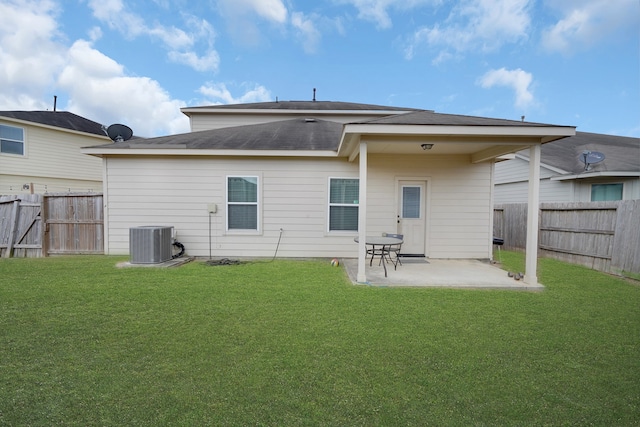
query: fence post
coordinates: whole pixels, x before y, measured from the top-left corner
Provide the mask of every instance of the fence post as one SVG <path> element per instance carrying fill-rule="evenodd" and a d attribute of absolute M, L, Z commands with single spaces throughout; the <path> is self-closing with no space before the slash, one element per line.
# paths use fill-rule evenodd
<path fill-rule="evenodd" d="M 19 218 L 19 211 L 20 199 L 16 199 L 13 203 L 11 220 L 10 221 L 10 228 L 8 244 L 6 258 L 12 258 L 13 247 L 15 243 L 16 234 Z"/>
<path fill-rule="evenodd" d="M 41 257 L 48 257 L 49 241 L 49 214 L 47 204 L 47 194 L 41 196 L 40 200 L 41 206 L 40 214 L 41 216 L 42 226 L 40 239 L 41 243 Z"/>

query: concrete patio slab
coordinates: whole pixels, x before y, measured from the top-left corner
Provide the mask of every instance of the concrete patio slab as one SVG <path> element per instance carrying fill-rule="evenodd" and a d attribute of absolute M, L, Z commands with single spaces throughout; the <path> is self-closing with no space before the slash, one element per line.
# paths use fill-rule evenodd
<path fill-rule="evenodd" d="M 535 291 L 543 290 L 544 286 L 540 284 L 528 284 L 508 276 L 508 272 L 490 263 L 477 260 L 426 259 L 422 258 L 402 260 L 403 265 L 398 265 L 395 271 L 392 264 L 387 264 L 388 277 L 384 276 L 384 267 L 378 264 L 378 259 L 374 260 L 372 267 L 367 260 L 365 271 L 367 278 L 367 283 L 360 283 L 356 281 L 357 273 L 357 259 L 349 258 L 341 261 L 349 277 L 354 284 L 385 287 L 435 287 L 458 288 L 501 289 Z"/>

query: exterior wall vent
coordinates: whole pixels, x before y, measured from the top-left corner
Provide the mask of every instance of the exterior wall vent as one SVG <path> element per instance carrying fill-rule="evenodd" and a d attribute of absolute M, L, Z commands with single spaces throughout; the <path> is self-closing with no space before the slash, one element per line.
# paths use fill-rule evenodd
<path fill-rule="evenodd" d="M 129 229 L 130 261 L 131 264 L 150 264 L 161 263 L 172 259 L 172 231 L 173 227 L 161 226 L 142 226 Z"/>

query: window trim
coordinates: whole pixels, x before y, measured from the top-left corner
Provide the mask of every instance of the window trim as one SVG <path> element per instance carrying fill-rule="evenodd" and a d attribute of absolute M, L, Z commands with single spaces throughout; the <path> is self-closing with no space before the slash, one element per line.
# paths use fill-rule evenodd
<path fill-rule="evenodd" d="M 255 235 L 261 233 L 261 217 L 262 219 L 261 210 L 262 203 L 261 190 L 261 176 L 257 175 L 241 174 L 228 174 L 225 178 L 225 230 L 227 234 L 244 234 Z M 256 178 L 256 202 L 229 202 L 229 178 Z M 256 229 L 243 229 L 229 228 L 229 205 L 256 205 Z"/>
<path fill-rule="evenodd" d="M 331 203 L 331 184 L 332 180 L 353 180 L 358 181 L 359 186 L 359 177 L 341 177 L 332 176 L 328 178 L 327 185 L 327 217 L 326 215 L 327 222 L 326 229 L 327 233 L 332 234 L 346 234 L 351 235 L 358 232 L 359 223 L 355 230 L 331 230 L 331 206 L 357 207 L 359 213 L 360 206 L 360 202 L 358 197 L 358 204 L 336 203 Z"/>
<path fill-rule="evenodd" d="M 19 126 L 15 126 L 10 124 L 4 123 L 0 123 L 0 125 L 12 128 L 19 129 L 22 131 L 22 139 L 21 141 L 13 139 L 7 138 L 1 138 L 9 141 L 22 143 L 22 154 L 11 153 L 2 151 L 0 146 L 0 155 L 12 156 L 19 157 L 27 157 L 27 146 L 26 142 L 27 138 L 27 129 L 23 127 Z"/>

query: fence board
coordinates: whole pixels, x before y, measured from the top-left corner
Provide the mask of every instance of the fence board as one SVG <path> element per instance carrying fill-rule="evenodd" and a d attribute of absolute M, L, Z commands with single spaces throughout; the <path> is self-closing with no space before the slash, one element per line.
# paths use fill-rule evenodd
<path fill-rule="evenodd" d="M 104 254 L 103 207 L 101 194 L 90 193 L 40 194 L 28 194 L 16 196 L 0 196 L 0 257 L 39 257 L 51 254 Z"/>
<path fill-rule="evenodd" d="M 34 257 L 41 256 L 42 227 L 41 206 L 41 196 L 36 194 L 27 194 L 18 196 L 0 196 L 0 256 L 5 257 Z"/>
<path fill-rule="evenodd" d="M 81 254 L 94 253 L 98 254 L 104 252 L 103 220 L 103 213 L 102 196 L 94 193 L 86 194 L 77 194 L 47 195 L 45 200 L 48 217 L 47 221 L 48 229 L 48 254 Z"/>
<path fill-rule="evenodd" d="M 577 203 L 544 203 L 540 205 L 539 249 L 541 254 L 565 261 L 584 265 L 602 271 L 619 274 L 624 271 L 640 274 L 640 200 L 632 201 Z M 505 248 L 519 250 L 526 248 L 526 204 L 496 205 L 494 217 L 494 236 L 503 238 Z"/>
<path fill-rule="evenodd" d="M 616 238 L 613 247 L 612 272 L 618 274 L 626 272 L 640 273 L 640 200 L 635 200 L 622 203 L 619 207 L 618 212 L 618 217 L 615 229 Z"/>
<path fill-rule="evenodd" d="M 521 249 L 526 247 L 526 228 L 528 212 L 526 203 L 516 203 L 512 204 L 496 205 L 494 212 L 494 231 L 493 236 L 504 239 L 504 249 L 513 250 Z M 501 223 L 496 222 L 501 221 Z"/>

